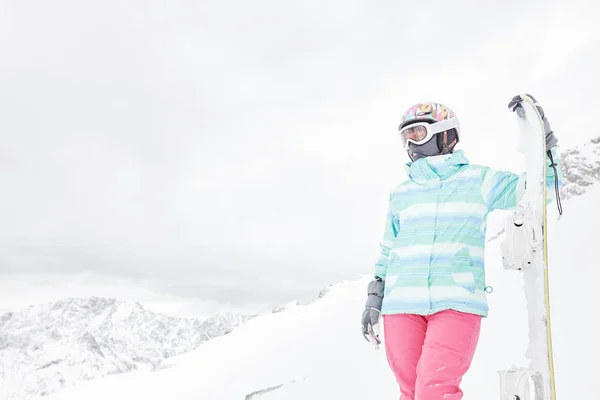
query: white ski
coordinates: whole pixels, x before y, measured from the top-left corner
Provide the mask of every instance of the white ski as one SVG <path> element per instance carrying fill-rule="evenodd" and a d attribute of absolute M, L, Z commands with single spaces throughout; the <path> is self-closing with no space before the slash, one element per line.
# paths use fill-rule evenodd
<path fill-rule="evenodd" d="M 526 168 L 526 186 L 523 190 L 521 199 L 515 211 L 505 222 L 505 239 L 501 244 L 504 269 L 522 271 L 529 319 L 529 345 L 525 356 L 531 361 L 527 368 L 513 368 L 499 372 L 500 378 L 501 400 L 556 400 L 555 393 L 550 318 L 548 276 L 547 272 L 546 187 L 545 183 L 546 171 L 546 156 L 544 124 L 532 98 L 523 94 L 522 108 L 517 110 L 520 139 L 518 150 L 524 155 Z"/>

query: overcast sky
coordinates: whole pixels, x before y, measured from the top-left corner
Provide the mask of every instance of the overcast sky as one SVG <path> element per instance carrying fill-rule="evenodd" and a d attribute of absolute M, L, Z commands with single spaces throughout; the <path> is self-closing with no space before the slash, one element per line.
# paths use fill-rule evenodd
<path fill-rule="evenodd" d="M 372 273 L 382 232 L 388 191 L 405 178 L 403 165 L 408 161 L 395 131 L 402 111 L 417 101 L 439 101 L 453 108 L 462 122 L 461 147 L 472 162 L 513 170 L 519 168 L 515 117 L 505 107 L 514 94 L 532 92 L 542 103 L 563 148 L 581 143 L 598 133 L 595 119 L 599 109 L 600 29 L 597 20 L 600 8 L 595 1 L 334 1 L 230 0 L 208 1 L 162 0 L 44 1 L 0 0 L 0 310 L 16 309 L 32 303 L 69 296 L 106 295 L 140 300 L 162 311 L 204 315 L 218 309 L 255 309 L 296 299 L 308 300 L 327 284 Z"/>

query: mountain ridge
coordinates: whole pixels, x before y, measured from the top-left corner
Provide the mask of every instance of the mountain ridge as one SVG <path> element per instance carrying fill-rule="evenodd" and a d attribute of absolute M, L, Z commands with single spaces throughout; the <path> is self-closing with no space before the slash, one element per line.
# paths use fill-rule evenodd
<path fill-rule="evenodd" d="M 155 369 L 167 358 L 193 350 L 208 340 L 228 333 L 255 316 L 227 313 L 217 314 L 204 319 L 175 317 L 149 311 L 136 301 L 121 301 L 114 298 L 92 296 L 85 298 L 70 298 L 30 306 L 18 312 L 9 312 L 0 316 L 0 375 L 5 397 L 12 400 L 23 400 L 38 395 L 46 395 L 81 381 L 126 372 Z"/>

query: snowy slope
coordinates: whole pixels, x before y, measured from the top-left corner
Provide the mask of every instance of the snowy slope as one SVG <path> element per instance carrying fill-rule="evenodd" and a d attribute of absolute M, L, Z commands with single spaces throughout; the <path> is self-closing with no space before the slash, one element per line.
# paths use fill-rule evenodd
<path fill-rule="evenodd" d="M 30 398 L 38 394 L 48 394 L 82 380 L 141 369 L 148 370 L 157 366 L 168 357 L 192 350 L 208 339 L 228 333 L 236 326 L 244 322 L 248 317 L 228 314 L 215 316 L 205 320 L 179 318 L 153 313 L 134 302 L 121 302 L 114 299 L 93 297 L 82 299 L 77 298 L 33 306 L 19 312 L 8 313 L 0 316 L 0 398 L 19 399 Z"/>
<path fill-rule="evenodd" d="M 213 339 L 191 352 L 174 357 L 162 363 L 158 371 L 146 371 L 122 374 L 83 383 L 46 398 L 51 400 L 108 399 L 114 400 L 136 398 L 148 400 L 169 398 L 214 400 L 297 400 L 309 398 L 313 400 L 374 398 L 385 399 L 398 399 L 398 390 L 387 365 L 384 348 L 376 351 L 361 337 L 359 325 L 360 314 L 364 305 L 366 286 L 370 276 L 361 279 L 343 282 L 332 286 L 322 298 L 308 305 L 288 307 L 280 312 L 260 316 L 241 326 L 228 335 Z M 595 382 L 600 358 L 599 332 L 595 326 L 596 283 L 600 280 L 596 254 L 596 228 L 600 223 L 600 214 L 596 211 L 600 196 L 600 185 L 587 185 L 596 179 L 595 172 L 598 165 L 596 143 L 591 142 L 567 158 L 566 178 L 571 182 L 564 188 L 572 195 L 564 203 L 564 216 L 557 221 L 554 205 L 550 210 L 549 222 L 552 317 L 558 398 L 600 398 Z M 499 399 L 497 370 L 509 368 L 512 364 L 527 366 L 524 356 L 527 345 L 527 317 L 520 273 L 502 270 L 498 239 L 488 242 L 486 257 L 487 283 L 495 289 L 488 297 L 491 309 L 489 318 L 484 320 L 480 344 L 472 366 L 464 380 L 465 400 Z M 580 159 L 581 149 L 589 153 L 584 161 Z M 496 232 L 501 226 L 490 226 L 490 232 Z"/>

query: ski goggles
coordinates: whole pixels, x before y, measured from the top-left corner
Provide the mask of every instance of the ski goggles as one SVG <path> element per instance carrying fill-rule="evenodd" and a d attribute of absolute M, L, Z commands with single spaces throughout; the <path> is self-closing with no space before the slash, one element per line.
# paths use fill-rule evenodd
<path fill-rule="evenodd" d="M 416 145 L 420 145 L 429 141 L 435 134 L 446 131 L 450 129 L 457 128 L 459 124 L 458 118 L 454 117 L 453 118 L 447 119 L 437 122 L 432 123 L 428 122 L 415 122 L 400 129 L 399 132 L 405 148 L 408 149 L 409 142 Z"/>

